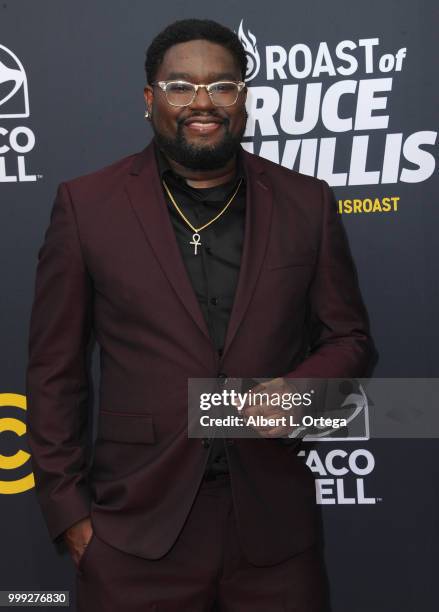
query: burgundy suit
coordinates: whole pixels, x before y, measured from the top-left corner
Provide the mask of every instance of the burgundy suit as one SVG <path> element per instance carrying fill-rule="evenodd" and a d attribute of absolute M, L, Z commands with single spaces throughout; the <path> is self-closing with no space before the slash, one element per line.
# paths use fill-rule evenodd
<path fill-rule="evenodd" d="M 232 377 L 357 377 L 365 375 L 373 353 L 368 325 L 346 239 L 327 184 L 243 152 L 247 184 L 246 223 L 240 275 L 222 357 L 217 355 L 179 252 L 155 162 L 151 144 L 145 150 L 86 176 L 61 184 L 39 259 L 30 333 L 30 351 L 27 384 L 29 437 L 37 490 L 51 536 L 55 538 L 73 523 L 90 514 L 96 534 L 116 549 L 148 559 L 159 559 L 171 548 L 187 516 L 204 473 L 208 452 L 199 439 L 187 438 L 187 377 L 211 378 L 223 373 Z M 314 479 L 292 448 L 268 439 L 237 439 L 226 446 L 239 536 L 247 558 L 256 565 L 273 565 L 306 549 L 317 539 Z M 97 436 L 92 467 L 88 470 L 85 450 L 86 424 L 89 417 L 86 349 L 92 331 L 99 346 L 101 371 Z"/>

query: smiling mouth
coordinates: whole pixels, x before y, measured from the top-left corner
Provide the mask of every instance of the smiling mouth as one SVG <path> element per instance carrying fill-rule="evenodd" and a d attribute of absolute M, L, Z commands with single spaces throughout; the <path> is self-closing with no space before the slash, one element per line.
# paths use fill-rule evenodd
<path fill-rule="evenodd" d="M 192 122 L 194 123 L 187 124 L 186 127 L 191 130 L 200 133 L 210 133 L 215 131 L 219 129 L 221 125 L 222 124 L 216 123 L 204 123 Z"/>
<path fill-rule="evenodd" d="M 214 132 L 220 129 L 224 122 L 216 119 L 207 120 L 205 119 L 190 119 L 183 122 L 184 127 L 191 131 L 195 133 L 202 134 L 209 134 Z"/>

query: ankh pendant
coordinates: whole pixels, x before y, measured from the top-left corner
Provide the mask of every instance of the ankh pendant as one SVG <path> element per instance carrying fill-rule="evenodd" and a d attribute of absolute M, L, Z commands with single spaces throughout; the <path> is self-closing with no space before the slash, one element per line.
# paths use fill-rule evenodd
<path fill-rule="evenodd" d="M 200 234 L 198 233 L 194 233 L 192 237 L 192 241 L 188 244 L 194 245 L 194 254 L 197 255 L 197 249 L 200 245 L 201 247 L 200 238 Z"/>

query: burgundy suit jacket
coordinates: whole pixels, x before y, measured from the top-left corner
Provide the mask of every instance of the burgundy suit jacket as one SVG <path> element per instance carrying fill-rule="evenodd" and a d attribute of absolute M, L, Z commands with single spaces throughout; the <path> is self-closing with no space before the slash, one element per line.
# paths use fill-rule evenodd
<path fill-rule="evenodd" d="M 143 151 L 125 158 L 97 172 L 60 184 L 39 258 L 30 330 L 27 382 L 29 439 L 37 492 L 51 536 L 55 538 L 76 521 L 90 514 L 96 535 L 118 549 L 145 558 L 158 559 L 171 548 L 187 516 L 205 469 L 208 453 L 199 440 L 187 438 L 187 378 L 215 378 L 220 372 L 232 377 L 359 377 L 365 375 L 374 351 L 348 245 L 327 183 L 289 170 L 243 151 L 247 185 L 246 222 L 240 274 L 222 356 L 216 352 L 184 265 L 175 236 L 157 170 L 152 144 Z M 317 538 L 314 477 L 291 447 L 263 439 L 236 439 L 227 446 L 232 492 L 242 546 L 249 559 L 257 565 L 272 565 L 312 545 Z M 97 433 L 92 464 L 87 465 L 87 421 L 91 418 L 88 399 L 87 346 L 93 333 L 100 348 L 100 377 Z"/>

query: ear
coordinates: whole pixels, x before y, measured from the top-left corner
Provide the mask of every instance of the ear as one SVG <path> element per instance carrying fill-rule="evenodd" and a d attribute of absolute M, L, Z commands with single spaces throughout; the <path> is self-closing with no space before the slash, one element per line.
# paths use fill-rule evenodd
<path fill-rule="evenodd" d="M 146 108 L 149 111 L 150 115 L 152 110 L 154 97 L 154 91 L 152 86 L 148 85 L 144 88 L 144 96 Z"/>

